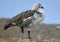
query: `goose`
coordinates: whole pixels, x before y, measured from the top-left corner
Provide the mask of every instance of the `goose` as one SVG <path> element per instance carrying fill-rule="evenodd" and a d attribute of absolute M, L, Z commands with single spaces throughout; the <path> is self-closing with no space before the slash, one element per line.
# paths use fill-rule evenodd
<path fill-rule="evenodd" d="M 6 30 L 11 26 L 19 26 L 21 30 L 22 33 L 24 33 L 24 29 L 26 26 L 26 28 L 31 25 L 35 25 L 37 23 L 41 23 L 45 18 L 45 13 L 43 9 L 45 8 L 40 4 L 42 3 L 36 3 L 31 10 L 27 10 L 22 12 L 15 16 L 6 24 L 5 23 L 4 30 Z"/>

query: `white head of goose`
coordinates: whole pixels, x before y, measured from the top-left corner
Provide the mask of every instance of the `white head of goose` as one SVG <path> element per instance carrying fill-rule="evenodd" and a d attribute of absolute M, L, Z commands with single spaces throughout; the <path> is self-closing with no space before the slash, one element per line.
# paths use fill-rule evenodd
<path fill-rule="evenodd" d="M 37 22 L 42 22 L 40 21 L 44 20 L 45 16 L 44 14 L 45 14 L 43 10 L 44 8 L 40 3 L 37 3 L 33 6 L 32 10 L 27 10 L 23 12 L 20 13 L 12 18 L 8 23 L 8 25 L 7 23 L 4 27 L 5 30 L 11 26 L 16 26 L 14 25 L 19 26 L 20 26 L 22 33 L 24 33 L 24 27 L 28 27 L 31 23 L 35 24 Z"/>
<path fill-rule="evenodd" d="M 33 16 L 34 16 L 35 20 L 33 20 L 34 23 L 32 24 L 36 24 L 37 22 L 37 24 L 42 22 L 43 21 L 45 17 L 45 13 L 44 8 L 40 3 L 36 3 L 33 7 L 32 10 L 36 10 L 38 12 L 35 12 Z"/>

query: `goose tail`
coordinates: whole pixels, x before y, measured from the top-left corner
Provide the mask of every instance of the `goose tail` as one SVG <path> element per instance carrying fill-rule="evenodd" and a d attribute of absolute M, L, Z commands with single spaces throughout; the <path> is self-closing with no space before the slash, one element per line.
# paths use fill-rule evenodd
<path fill-rule="evenodd" d="M 7 24 L 4 26 L 4 30 L 7 30 L 11 25 L 12 24 Z"/>

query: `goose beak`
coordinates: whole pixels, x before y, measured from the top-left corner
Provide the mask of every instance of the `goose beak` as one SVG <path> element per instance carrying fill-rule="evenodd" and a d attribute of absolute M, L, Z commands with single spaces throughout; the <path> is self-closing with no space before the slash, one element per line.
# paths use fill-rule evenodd
<path fill-rule="evenodd" d="M 44 7 L 40 7 L 43 9 L 44 9 Z"/>
<path fill-rule="evenodd" d="M 43 7 L 38 7 L 43 9 L 45 8 Z"/>

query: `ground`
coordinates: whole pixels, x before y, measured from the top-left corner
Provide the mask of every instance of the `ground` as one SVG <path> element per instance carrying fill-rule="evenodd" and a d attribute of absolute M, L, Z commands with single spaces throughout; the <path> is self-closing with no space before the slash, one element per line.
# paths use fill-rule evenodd
<path fill-rule="evenodd" d="M 39 24 L 35 25 L 32 27 L 31 28 L 31 40 L 34 42 L 35 39 L 35 42 L 39 42 L 38 41 L 40 42 L 42 40 L 50 40 L 48 41 L 54 40 L 52 41 L 56 40 L 54 41 L 58 42 L 60 40 L 60 24 L 42 24 L 38 25 Z M 27 28 L 25 28 L 25 33 L 23 35 L 23 40 L 22 38 L 22 34 L 20 28 L 16 26 L 12 26 L 6 30 L 4 30 L 4 26 L 7 22 L 8 21 L 11 19 L 2 19 L 1 17 L 0 22 L 0 42 L 21 42 L 19 41 L 24 42 L 26 41 L 27 42 L 29 41 L 30 42 L 27 35 L 28 35 L 27 32 Z M 57 40 L 58 40 L 58 41 L 57 41 Z"/>

